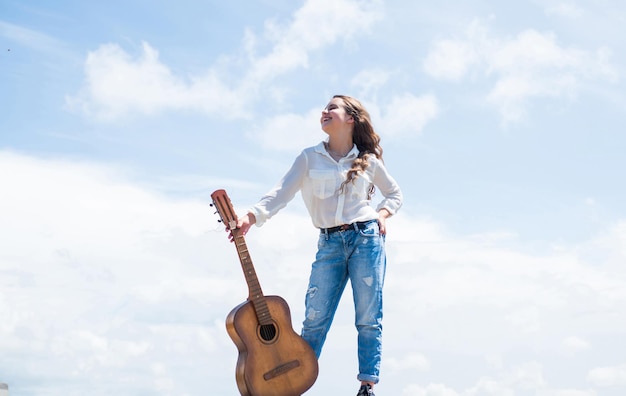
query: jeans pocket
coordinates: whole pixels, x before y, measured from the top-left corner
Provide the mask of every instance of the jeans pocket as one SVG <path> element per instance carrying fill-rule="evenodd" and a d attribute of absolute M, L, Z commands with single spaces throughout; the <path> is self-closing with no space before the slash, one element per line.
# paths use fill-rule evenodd
<path fill-rule="evenodd" d="M 363 228 L 359 230 L 359 232 L 360 236 L 365 237 L 378 237 L 380 233 L 378 221 L 371 221 Z"/>

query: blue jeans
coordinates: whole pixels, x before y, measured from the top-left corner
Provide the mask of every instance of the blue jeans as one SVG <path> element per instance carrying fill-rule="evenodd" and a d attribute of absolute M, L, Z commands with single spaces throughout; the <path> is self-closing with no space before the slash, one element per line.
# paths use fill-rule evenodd
<path fill-rule="evenodd" d="M 358 333 L 358 350 L 359 372 L 357 380 L 378 383 L 382 348 L 382 292 L 386 266 L 385 245 L 384 236 L 380 235 L 377 220 L 371 220 L 363 229 L 353 228 L 328 234 L 321 231 L 318 242 L 318 251 L 312 269 L 305 301 L 306 306 L 305 319 L 303 323 L 302 336 L 312 347 L 318 357 L 319 357 L 342 294 L 349 278 L 352 287 L 355 310 L 355 323 Z"/>

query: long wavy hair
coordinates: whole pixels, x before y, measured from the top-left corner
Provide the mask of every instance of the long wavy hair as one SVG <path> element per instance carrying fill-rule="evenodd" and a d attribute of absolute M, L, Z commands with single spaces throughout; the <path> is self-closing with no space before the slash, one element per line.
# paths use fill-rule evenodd
<path fill-rule="evenodd" d="M 354 98 L 346 95 L 335 95 L 332 97 L 342 99 L 346 113 L 354 119 L 352 138 L 359 151 L 358 156 L 352 164 L 351 169 L 348 171 L 346 179 L 341 186 L 342 193 L 348 183 L 354 183 L 354 181 L 369 165 L 368 158 L 371 154 L 382 161 L 382 156 L 383 150 L 380 144 L 380 137 L 375 131 L 372 124 L 369 112 L 364 107 L 361 102 Z M 368 200 L 373 194 L 375 189 L 373 184 L 370 184 L 368 192 Z"/>

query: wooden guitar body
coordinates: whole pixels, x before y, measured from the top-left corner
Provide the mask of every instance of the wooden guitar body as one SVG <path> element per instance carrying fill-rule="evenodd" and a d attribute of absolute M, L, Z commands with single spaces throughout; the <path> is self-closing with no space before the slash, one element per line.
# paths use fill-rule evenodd
<path fill-rule="evenodd" d="M 297 334 L 292 330 L 290 310 L 285 300 L 278 296 L 265 296 L 266 302 L 273 321 L 274 330 L 265 331 L 257 321 L 255 309 L 251 302 L 247 301 L 239 305 L 231 311 L 226 320 L 226 327 L 229 335 L 237 347 L 239 354 L 236 369 L 236 380 L 238 388 L 242 396 L 300 396 L 314 384 L 318 373 L 318 366 L 316 356 L 308 344 Z"/>

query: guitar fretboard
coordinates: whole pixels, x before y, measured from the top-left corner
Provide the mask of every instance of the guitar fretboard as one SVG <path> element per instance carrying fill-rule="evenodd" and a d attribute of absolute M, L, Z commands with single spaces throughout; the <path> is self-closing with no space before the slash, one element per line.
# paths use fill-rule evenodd
<path fill-rule="evenodd" d="M 234 241 L 248 287 L 249 293 L 248 300 L 252 302 L 259 322 L 262 325 L 268 325 L 272 324 L 272 319 L 263 293 L 253 264 L 249 254 L 245 240 L 239 229 L 233 230 Z"/>

